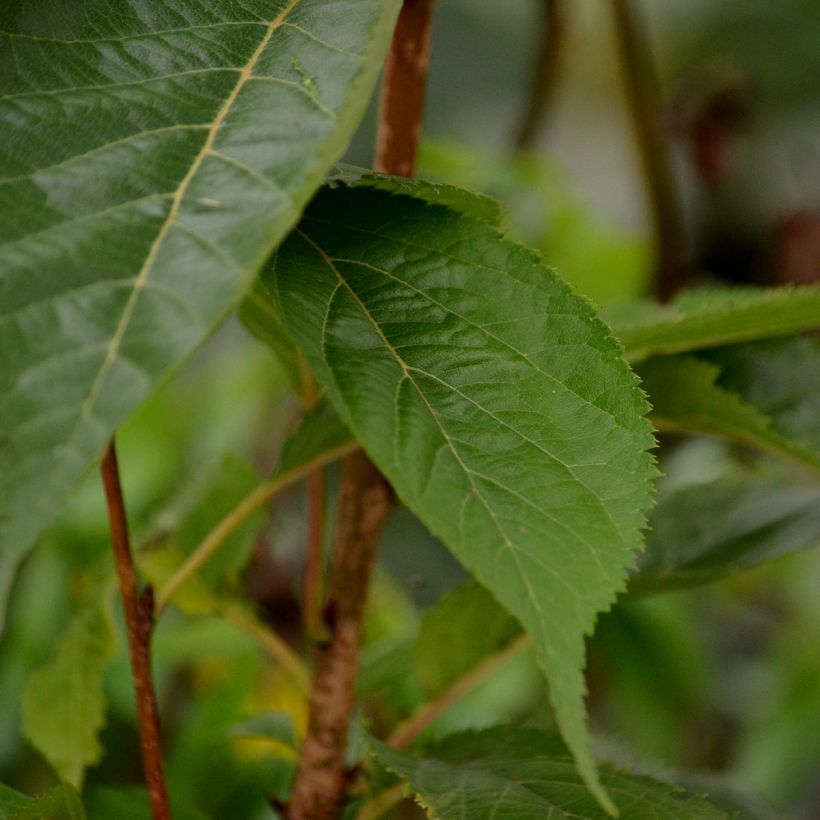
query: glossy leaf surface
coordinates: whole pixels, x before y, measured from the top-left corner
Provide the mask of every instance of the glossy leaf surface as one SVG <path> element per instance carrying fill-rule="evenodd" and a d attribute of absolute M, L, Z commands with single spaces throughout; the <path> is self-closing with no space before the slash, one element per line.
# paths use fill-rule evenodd
<path fill-rule="evenodd" d="M 15 565 L 83 470 L 99 455 L 107 439 L 173 367 L 190 354 L 245 292 L 259 266 L 299 215 L 301 208 L 344 148 L 362 113 L 388 43 L 398 3 L 394 0 L 255 0 L 241 3 L 202 3 L 117 0 L 79 4 L 39 1 L 3 4 L 0 20 L 0 208 L 4 216 L 0 230 L 0 504 L 0 582 L 7 586 Z"/>
<path fill-rule="evenodd" d="M 595 784 L 594 766 L 588 751 L 583 703 L 584 636 L 592 630 L 597 612 L 609 606 L 638 548 L 654 470 L 647 450 L 653 443 L 643 398 L 614 341 L 593 310 L 531 252 L 502 239 L 490 226 L 441 207 L 377 191 L 341 188 L 322 192 L 266 273 L 287 325 L 336 409 L 405 502 L 527 629 L 537 647 L 561 728 L 588 782 Z"/>

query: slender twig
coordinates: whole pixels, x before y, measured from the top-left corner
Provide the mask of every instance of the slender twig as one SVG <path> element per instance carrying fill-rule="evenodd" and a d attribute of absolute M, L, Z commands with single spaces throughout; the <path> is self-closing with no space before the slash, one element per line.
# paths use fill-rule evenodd
<path fill-rule="evenodd" d="M 656 250 L 656 290 L 661 300 L 667 300 L 686 283 L 686 249 L 681 210 L 674 178 L 670 164 L 663 124 L 660 86 L 652 56 L 651 48 L 634 0 L 612 0 L 614 26 L 626 96 L 635 132 L 652 213 Z"/>
<path fill-rule="evenodd" d="M 356 820 L 378 820 L 407 797 L 410 788 L 406 782 L 402 781 L 391 786 L 385 789 L 367 802 L 360 808 L 356 815 Z"/>
<path fill-rule="evenodd" d="M 292 650 L 288 644 L 273 631 L 259 623 L 236 606 L 226 606 L 219 609 L 219 614 L 253 639 L 278 663 L 287 670 L 302 692 L 307 693 L 310 687 L 310 674 L 299 656 Z"/>
<path fill-rule="evenodd" d="M 326 637 L 322 617 L 324 548 L 325 490 L 325 480 L 323 468 L 319 468 L 308 476 L 307 498 L 308 508 L 307 535 L 307 548 L 303 584 L 303 616 L 305 632 L 309 640 L 316 641 Z"/>
<path fill-rule="evenodd" d="M 387 740 L 388 744 L 398 749 L 407 747 L 421 734 L 434 723 L 441 714 L 481 683 L 488 679 L 500 668 L 527 649 L 532 644 L 528 635 L 521 635 L 501 650 L 487 657 L 476 666 L 472 668 L 432 701 L 423 705 L 402 725 L 397 728 Z"/>
<path fill-rule="evenodd" d="M 355 687 L 362 634 L 365 601 L 379 537 L 392 503 L 390 489 L 376 468 L 362 452 L 358 451 L 346 457 L 343 466 L 329 600 L 325 615 L 330 639 L 316 649 L 316 670 L 309 703 L 309 723 L 286 815 L 289 820 L 331 820 L 339 815 L 346 787 L 345 755 L 349 725 L 355 702 Z"/>
<path fill-rule="evenodd" d="M 154 820 L 170 820 L 171 815 L 163 771 L 158 706 L 152 678 L 150 646 L 154 623 L 153 594 L 150 586 L 139 594 L 136 571 L 131 550 L 126 513 L 120 480 L 115 448 L 113 440 L 104 454 L 101 469 L 106 498 L 114 557 L 124 609 L 136 699 L 144 773 Z"/>
<path fill-rule="evenodd" d="M 326 465 L 348 453 L 357 447 L 352 441 L 337 448 L 323 452 L 312 460 L 261 484 L 234 507 L 202 541 L 166 583 L 157 597 L 156 614 L 161 614 L 170 602 L 173 596 L 187 580 L 195 574 L 218 550 L 226 540 L 243 524 L 246 519 L 283 489 L 306 477 L 319 467 Z"/>
<path fill-rule="evenodd" d="M 414 174 L 416 151 L 421 132 L 432 26 L 433 11 L 435 0 L 404 0 L 399 16 L 385 67 L 385 79 L 382 86 L 381 107 L 376 142 L 375 170 L 399 176 L 410 176 Z"/>
<path fill-rule="evenodd" d="M 523 151 L 532 149 L 554 96 L 559 72 L 560 60 L 566 35 L 566 11 L 564 0 L 540 0 L 540 13 L 541 17 L 537 50 L 527 101 L 522 118 L 515 135 L 515 145 L 517 149 Z"/>

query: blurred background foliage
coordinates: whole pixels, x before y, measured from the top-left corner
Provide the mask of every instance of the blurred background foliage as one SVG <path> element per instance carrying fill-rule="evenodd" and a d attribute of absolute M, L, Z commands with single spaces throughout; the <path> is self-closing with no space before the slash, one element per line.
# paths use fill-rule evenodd
<path fill-rule="evenodd" d="M 623 84 L 609 1 L 577 0 L 566 4 L 550 99 L 536 138 L 516 147 L 543 27 L 541 0 L 439 0 L 420 174 L 487 192 L 503 200 L 508 233 L 534 246 L 583 293 L 601 306 L 651 293 L 656 240 Z M 695 770 L 689 781 L 702 788 L 738 789 L 773 806 L 771 815 L 757 808 L 743 815 L 820 819 L 820 553 L 808 550 L 704 586 L 647 597 L 627 596 L 602 618 L 589 647 L 590 712 L 602 756 L 660 771 Z M 768 284 L 817 279 L 820 260 L 820 3 L 811 0 L 647 0 L 640 5 L 661 80 L 663 126 L 680 206 L 691 282 L 721 280 Z M 265 518 L 236 538 L 216 578 L 203 578 L 203 589 L 188 589 L 189 606 L 166 613 L 155 636 L 156 668 L 174 802 L 179 818 L 260 818 L 274 816 L 263 795 L 273 790 L 283 797 L 306 719 L 304 694 L 249 629 L 216 615 L 225 596 L 243 594 L 287 642 L 300 647 L 299 587 L 305 531 L 303 486 L 276 498 Z M 275 465 L 278 450 L 302 411 L 270 353 L 232 321 L 140 411 L 118 438 L 126 497 L 144 568 L 161 575 L 161 548 L 189 551 L 209 522 Z M 501 644 L 514 629 L 476 589 L 462 588 L 466 574 L 411 515 L 398 508 L 387 530 L 370 610 L 360 686 L 365 698 L 361 719 L 382 734 L 455 675 L 454 667 Z M 105 510 L 97 475 L 92 473 L 19 575 L 0 652 L 0 780 L 33 795 L 57 781 L 55 772 L 25 737 L 19 708 L 32 675 L 55 661 L 58 644 L 88 597 L 107 600 L 99 584 L 110 562 Z M 102 671 L 103 752 L 91 750 L 83 786 L 90 818 L 147 818 L 139 775 L 133 696 L 120 614 L 115 605 L 116 659 Z M 433 734 L 521 717 L 538 726 L 551 723 L 540 678 L 524 652 L 443 716 Z M 661 440 L 661 501 L 686 505 L 677 493 L 698 491 L 750 467 L 751 455 L 711 439 Z M 372 153 L 374 105 L 345 159 L 367 167 Z M 471 596 L 479 631 L 446 618 L 447 595 Z M 479 635 L 483 646 L 465 645 L 458 635 Z M 64 706 L 66 692 L 56 693 L 54 709 Z"/>

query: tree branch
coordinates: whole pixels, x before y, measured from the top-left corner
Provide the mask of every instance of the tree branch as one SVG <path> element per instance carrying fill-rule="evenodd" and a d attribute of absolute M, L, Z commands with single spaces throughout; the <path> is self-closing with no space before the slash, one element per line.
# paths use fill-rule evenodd
<path fill-rule="evenodd" d="M 115 564 L 124 608 L 136 698 L 143 765 L 152 813 L 154 820 L 170 820 L 171 815 L 163 771 L 158 707 L 152 678 L 150 646 L 154 623 L 153 594 L 150 585 L 140 594 L 138 590 L 136 572 L 131 551 L 127 521 L 114 443 L 112 440 L 105 453 L 100 467 L 105 491 Z"/>
<path fill-rule="evenodd" d="M 529 94 L 523 116 L 516 132 L 515 145 L 518 150 L 523 151 L 532 149 L 546 114 L 553 99 L 558 79 L 560 59 L 565 39 L 566 29 L 566 9 L 563 0 L 540 0 L 540 9 L 541 21 L 537 51 L 530 84 Z"/>
<path fill-rule="evenodd" d="M 433 11 L 435 0 L 404 0 L 386 62 L 376 143 L 375 169 L 381 172 L 401 176 L 412 176 L 415 171 L 415 158 L 422 125 L 427 72 L 429 61 Z"/>
<path fill-rule="evenodd" d="M 665 301 L 684 285 L 686 280 L 686 249 L 681 210 L 674 178 L 670 165 L 663 125 L 660 86 L 646 33 L 643 29 L 634 0 L 613 0 L 613 20 L 626 95 L 636 136 L 652 213 L 656 250 L 656 290 L 660 298 Z"/>
<path fill-rule="evenodd" d="M 330 820 L 339 816 L 346 787 L 345 755 L 348 729 L 355 702 L 355 690 L 365 602 L 379 537 L 392 503 L 392 494 L 384 479 L 362 451 L 358 451 L 344 459 L 329 600 L 325 613 L 330 640 L 317 648 L 316 672 L 309 703 L 309 726 L 302 748 L 300 762 L 286 814 L 287 820 Z"/>
<path fill-rule="evenodd" d="M 310 641 L 317 641 L 323 638 L 325 630 L 322 621 L 324 550 L 325 486 L 324 470 L 320 467 L 308 476 L 307 497 L 308 512 L 307 531 L 307 549 L 303 582 L 303 620 L 306 635 Z"/>

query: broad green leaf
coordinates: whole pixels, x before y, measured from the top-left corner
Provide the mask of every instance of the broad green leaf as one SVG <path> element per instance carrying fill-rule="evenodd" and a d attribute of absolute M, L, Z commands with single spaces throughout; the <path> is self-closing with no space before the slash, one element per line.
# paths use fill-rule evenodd
<path fill-rule="evenodd" d="M 322 192 L 266 272 L 279 301 L 279 310 L 335 408 L 405 502 L 523 625 L 532 636 L 549 683 L 557 718 L 582 772 L 604 802 L 588 748 L 583 701 L 584 636 L 592 630 L 597 612 L 610 606 L 638 547 L 654 469 L 647 451 L 654 441 L 644 415 L 647 405 L 615 342 L 591 309 L 532 252 L 502 239 L 490 226 L 450 210 L 378 191 L 341 188 Z"/>
<path fill-rule="evenodd" d="M 82 784 L 85 769 L 99 761 L 103 751 L 98 736 L 105 722 L 106 701 L 102 679 L 104 671 L 117 652 L 117 641 L 112 619 L 110 595 L 99 585 L 92 592 L 69 624 L 53 659 L 31 677 L 25 689 L 22 705 L 23 731 L 30 742 L 51 765 L 61 778 L 79 788 Z"/>
<path fill-rule="evenodd" d="M 573 818 L 577 820 L 603 820 L 608 816 L 595 801 L 576 772 L 571 759 L 554 736 L 539 731 L 505 726 L 450 736 L 421 760 L 372 740 L 371 747 L 383 764 L 406 780 L 428 817 L 438 820 L 530 820 L 534 818 Z M 633 775 L 601 767 L 601 781 L 616 800 L 622 817 L 632 820 L 717 820 L 729 817 L 700 797 L 688 794 L 678 787 L 645 776 Z"/>
<path fill-rule="evenodd" d="M 810 483 L 800 482 L 784 472 L 771 467 L 755 468 L 745 465 L 736 467 L 715 480 L 676 488 L 665 491 L 662 482 L 657 505 L 651 513 L 646 549 L 639 562 L 639 573 L 630 581 L 629 593 L 641 595 L 673 587 L 704 583 L 820 543 L 820 488 Z"/>
<path fill-rule="evenodd" d="M 659 430 L 688 433 L 704 433 L 724 436 L 751 446 L 771 451 L 820 470 L 820 453 L 803 446 L 779 432 L 771 419 L 736 394 L 726 390 L 717 384 L 720 368 L 713 363 L 690 356 L 654 357 L 644 364 L 639 371 L 653 407 L 651 419 Z"/>
<path fill-rule="evenodd" d="M 248 737 L 269 739 L 277 741 L 293 749 L 297 747 L 292 718 L 288 713 L 280 711 L 268 711 L 254 715 L 250 718 L 234 726 L 230 731 L 231 737 Z"/>
<path fill-rule="evenodd" d="M 739 288 L 728 290 L 703 290 L 684 294 L 670 305 L 660 306 L 645 302 L 632 303 L 605 311 L 604 317 L 624 346 L 624 357 L 633 362 L 640 361 L 654 355 L 684 352 L 741 342 L 780 336 L 820 327 L 820 288 L 811 286 L 797 288 L 787 287 L 773 289 Z"/>
<path fill-rule="evenodd" d="M 277 0 L 173 5 L 157 0 L 122 0 L 57 8 L 48 0 L 4 4 L 0 13 L 0 208 L 4 216 L 0 230 L 0 464 L 0 599 L 20 558 L 47 523 L 77 478 L 100 454 L 107 439 L 173 368 L 189 355 L 243 296 L 259 266 L 289 229 L 356 127 L 388 44 L 398 0 Z"/>
<path fill-rule="evenodd" d="M 495 600 L 488 591 L 472 580 L 450 592 L 435 608 L 430 609 L 423 617 L 414 651 L 416 672 L 420 682 L 431 697 L 435 696 L 515 636 L 521 627 Z"/>
<path fill-rule="evenodd" d="M 85 820 L 86 816 L 78 793 L 70 784 L 64 784 L 51 788 L 33 798 L 23 795 L 0 783 L 0 820 Z"/>
<path fill-rule="evenodd" d="M 737 345 L 705 351 L 701 355 L 721 368 L 718 384 L 725 389 L 734 392 L 772 419 L 772 424 L 780 433 L 804 448 L 820 453 L 820 344 L 812 338 L 792 337 Z"/>
<path fill-rule="evenodd" d="M 329 175 L 328 182 L 331 186 L 341 184 L 353 187 L 368 187 L 394 194 L 406 195 L 433 204 L 441 205 L 499 228 L 502 219 L 501 202 L 495 198 L 461 187 L 415 178 L 400 177 L 383 174 L 347 165 L 340 165 Z"/>

